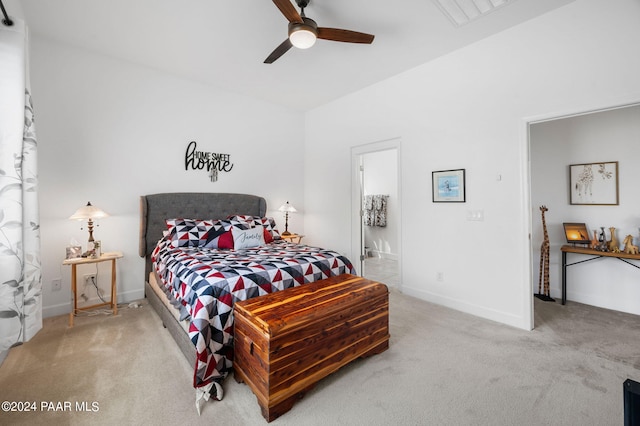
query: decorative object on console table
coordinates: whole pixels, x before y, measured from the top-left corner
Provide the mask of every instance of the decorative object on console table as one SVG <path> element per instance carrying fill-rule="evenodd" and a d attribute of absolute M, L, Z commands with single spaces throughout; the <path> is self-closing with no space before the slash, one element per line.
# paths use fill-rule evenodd
<path fill-rule="evenodd" d="M 618 161 L 614 162 L 609 162 L 576 164 L 570 165 L 570 204 L 575 205 L 619 205 L 618 176 Z"/>
<path fill-rule="evenodd" d="M 601 232 L 599 236 L 599 243 L 597 249 L 599 251 L 606 252 L 608 248 L 608 247 L 605 234 L 604 227 L 599 227 L 601 228 Z"/>
<path fill-rule="evenodd" d="M 286 203 L 281 206 L 278 210 L 285 213 L 285 231 L 280 235 L 283 236 L 288 236 L 292 234 L 288 231 L 288 221 L 289 213 L 293 213 L 298 211 L 287 201 Z"/>
<path fill-rule="evenodd" d="M 234 377 L 237 381 L 247 383 L 256 396 L 264 418 L 269 422 L 291 409 L 294 403 L 320 380 L 356 359 L 380 353 L 389 347 L 388 289 L 386 285 L 349 274 L 342 274 L 325 279 L 239 302 L 234 305 Z"/>
<path fill-rule="evenodd" d="M 93 232 L 94 224 L 93 220 L 108 217 L 109 215 L 100 209 L 92 205 L 91 202 L 87 202 L 87 205 L 78 209 L 69 219 L 81 221 L 88 220 L 88 228 L 89 236 L 87 250 L 83 255 L 83 257 L 88 257 L 97 258 L 96 249 L 95 251 Z"/>
<path fill-rule="evenodd" d="M 82 253 L 82 249 L 81 246 L 70 246 L 66 248 L 66 259 L 82 258 L 81 257 Z"/>
<path fill-rule="evenodd" d="M 619 244 L 615 234 L 616 228 L 614 227 L 609 227 L 611 238 L 607 243 L 608 245 L 608 250 L 609 252 L 618 253 L 620 252 Z"/>
<path fill-rule="evenodd" d="M 109 306 L 112 311 L 113 315 L 117 315 L 117 302 L 116 279 L 116 260 L 123 257 L 122 252 L 114 252 L 110 253 L 105 253 L 96 258 L 81 258 L 67 259 L 63 261 L 63 265 L 71 265 L 71 290 L 73 298 L 73 307 L 69 319 L 69 326 L 73 328 L 74 322 L 74 318 L 77 314 L 79 312 L 103 306 Z M 105 261 L 111 261 L 111 298 L 109 302 L 104 302 L 84 307 L 78 307 L 77 298 L 77 265 L 84 264 L 96 264 Z"/>
<path fill-rule="evenodd" d="M 639 250 L 638 246 L 634 245 L 633 244 L 633 238 L 631 234 L 628 234 L 623 241 L 624 247 L 624 253 L 631 254 L 639 254 Z"/>
<path fill-rule="evenodd" d="M 546 226 L 545 213 L 549 209 L 543 205 L 540 208 L 542 219 L 543 235 L 544 235 L 541 247 L 540 270 L 538 293 L 534 296 L 544 301 L 556 301 L 550 297 L 549 284 L 549 268 L 550 244 Z M 541 293 L 541 287 L 544 282 L 544 293 Z"/>
<path fill-rule="evenodd" d="M 466 193 L 465 184 L 465 169 L 458 169 L 456 170 L 434 171 L 432 173 L 432 202 L 465 202 Z"/>
<path fill-rule="evenodd" d="M 563 223 L 563 226 L 567 243 L 576 244 L 590 244 L 589 236 L 587 228 L 585 223 Z M 594 232 L 594 239 L 595 237 L 595 230 Z"/>
<path fill-rule="evenodd" d="M 593 230 L 593 238 L 588 248 L 595 249 L 598 247 L 598 243 L 597 232 L 596 230 Z"/>

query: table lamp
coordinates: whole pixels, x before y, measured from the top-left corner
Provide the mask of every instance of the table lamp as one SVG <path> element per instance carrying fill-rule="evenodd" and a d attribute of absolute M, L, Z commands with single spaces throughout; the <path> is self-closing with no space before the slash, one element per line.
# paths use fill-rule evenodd
<path fill-rule="evenodd" d="M 93 249 L 94 238 L 93 235 L 93 228 L 94 224 L 93 220 L 108 217 L 109 215 L 100 209 L 92 205 L 90 201 L 86 205 L 78 209 L 69 219 L 73 220 L 77 220 L 81 221 L 86 220 L 88 221 L 88 227 L 89 237 L 88 241 L 89 245 L 88 247 L 88 251 Z"/>
<path fill-rule="evenodd" d="M 288 231 L 288 217 L 289 213 L 293 213 L 298 211 L 287 201 L 286 203 L 281 206 L 278 210 L 284 212 L 285 212 L 285 230 L 282 234 L 283 236 L 287 236 L 292 234 Z"/>

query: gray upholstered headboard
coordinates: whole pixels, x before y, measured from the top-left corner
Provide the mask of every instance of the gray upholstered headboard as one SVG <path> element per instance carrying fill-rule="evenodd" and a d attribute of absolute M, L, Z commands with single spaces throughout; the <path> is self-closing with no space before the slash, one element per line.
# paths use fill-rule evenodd
<path fill-rule="evenodd" d="M 231 215 L 251 215 L 264 217 L 266 213 L 266 200 L 258 196 L 246 194 L 222 193 L 160 193 L 140 196 L 140 228 L 139 255 L 145 258 L 145 280 L 151 270 L 151 261 L 150 256 L 158 241 L 163 235 L 163 231 L 167 229 L 165 220 L 174 218 L 211 219 L 223 219 Z"/>

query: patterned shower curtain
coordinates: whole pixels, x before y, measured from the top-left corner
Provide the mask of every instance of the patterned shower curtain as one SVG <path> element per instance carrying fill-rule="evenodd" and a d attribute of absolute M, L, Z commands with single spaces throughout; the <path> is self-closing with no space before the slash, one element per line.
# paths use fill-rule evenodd
<path fill-rule="evenodd" d="M 27 28 L 23 21 L 15 19 L 12 26 L 0 25 L 0 105 L 0 363 L 11 347 L 28 340 L 42 328 L 42 305 L 41 292 L 42 286 L 40 256 L 40 240 L 37 187 L 37 149 L 33 110 L 29 88 Z"/>

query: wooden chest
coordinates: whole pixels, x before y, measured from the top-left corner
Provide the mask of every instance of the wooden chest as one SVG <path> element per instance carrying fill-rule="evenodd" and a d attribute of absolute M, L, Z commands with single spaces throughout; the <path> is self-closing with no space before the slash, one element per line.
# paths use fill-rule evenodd
<path fill-rule="evenodd" d="M 291 409 L 295 401 L 303 396 L 316 382 L 357 358 L 380 353 L 388 348 L 388 289 L 386 285 L 349 274 L 344 274 L 316 282 L 236 303 L 234 310 L 234 375 L 237 381 L 247 383 L 257 397 L 263 416 L 269 422 Z"/>

